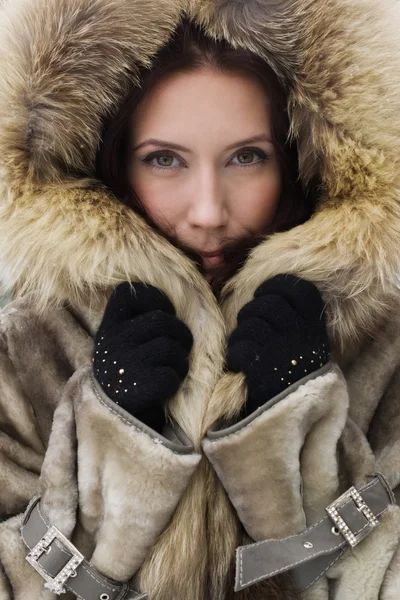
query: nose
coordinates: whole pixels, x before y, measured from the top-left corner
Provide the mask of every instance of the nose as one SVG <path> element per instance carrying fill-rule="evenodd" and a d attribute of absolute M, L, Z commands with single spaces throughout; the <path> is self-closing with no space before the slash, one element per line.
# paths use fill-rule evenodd
<path fill-rule="evenodd" d="M 223 183 L 217 173 L 212 167 L 201 169 L 194 179 L 188 214 L 188 222 L 192 227 L 210 230 L 218 229 L 226 226 L 228 221 L 229 212 L 228 207 L 228 203 Z"/>

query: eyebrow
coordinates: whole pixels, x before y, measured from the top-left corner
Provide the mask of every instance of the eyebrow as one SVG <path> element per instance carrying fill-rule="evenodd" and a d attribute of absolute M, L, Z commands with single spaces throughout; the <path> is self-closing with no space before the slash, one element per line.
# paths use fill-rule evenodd
<path fill-rule="evenodd" d="M 169 148 L 181 151 L 183 152 L 192 153 L 191 150 L 181 145 L 166 141 L 153 138 L 144 141 L 132 149 L 134 152 L 147 145 L 153 145 L 160 148 Z M 241 146 L 257 143 L 262 141 L 272 143 L 270 137 L 266 134 L 260 134 L 236 142 L 226 147 L 225 150 L 230 150 L 235 148 Z"/>

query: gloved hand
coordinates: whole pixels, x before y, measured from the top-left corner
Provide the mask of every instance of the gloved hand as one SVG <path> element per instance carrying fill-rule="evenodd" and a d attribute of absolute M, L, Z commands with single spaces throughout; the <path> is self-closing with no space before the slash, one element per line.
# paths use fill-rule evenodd
<path fill-rule="evenodd" d="M 174 307 L 166 295 L 157 288 L 140 283 L 134 283 L 132 288 L 128 282 L 124 282 L 115 289 L 108 303 L 100 326 L 95 338 L 93 361 L 94 375 L 106 394 L 114 401 L 137 418 L 159 432 L 165 422 L 163 406 L 168 398 L 174 395 L 188 372 L 188 360 L 193 341 L 192 334 L 186 325 L 176 317 Z"/>
<path fill-rule="evenodd" d="M 229 338 L 226 359 L 226 366 L 229 371 L 245 373 L 248 390 L 248 399 L 240 417 L 243 418 L 302 378 L 315 371 L 328 362 L 330 357 L 329 341 L 323 315 L 324 305 L 320 293 L 312 283 L 291 275 L 278 275 L 264 282 L 255 292 L 254 299 L 245 305 L 238 313 L 237 326 Z"/>

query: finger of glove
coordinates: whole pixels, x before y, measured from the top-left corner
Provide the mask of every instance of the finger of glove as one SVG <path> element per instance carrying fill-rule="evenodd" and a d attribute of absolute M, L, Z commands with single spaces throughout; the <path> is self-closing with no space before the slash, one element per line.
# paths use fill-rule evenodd
<path fill-rule="evenodd" d="M 241 325 L 248 320 L 257 319 L 262 320 L 267 323 L 273 328 L 276 333 L 285 333 L 295 331 L 300 329 L 302 325 L 302 319 L 288 302 L 280 296 L 271 294 L 253 299 L 240 310 L 237 317 L 238 325 Z"/>
<path fill-rule="evenodd" d="M 241 340 L 236 343 L 229 346 L 228 347 L 226 355 L 226 367 L 229 371 L 237 373 L 242 372 L 248 375 L 255 367 L 259 368 L 260 364 L 260 347 L 255 343 L 243 340 Z"/>
<path fill-rule="evenodd" d="M 136 283 L 124 282 L 115 289 L 110 298 L 106 307 L 101 326 L 101 328 L 106 328 L 115 323 L 119 323 L 134 318 L 139 315 L 147 313 L 156 310 L 160 310 L 171 315 L 176 315 L 175 308 L 169 299 L 162 291 L 155 287 L 150 285 L 146 285 L 140 282 Z"/>
<path fill-rule="evenodd" d="M 290 348 L 301 346 L 308 343 L 314 347 L 329 343 L 326 329 L 323 322 L 312 322 L 302 319 L 285 300 L 280 297 L 269 296 L 255 299 L 243 307 L 238 316 L 238 324 L 232 335 L 232 343 L 240 339 L 252 340 L 262 347 L 267 347 L 272 345 Z"/>
<path fill-rule="evenodd" d="M 272 342 L 277 340 L 277 335 L 274 329 L 270 325 L 270 324 L 259 318 L 252 318 L 244 321 L 235 328 L 228 340 L 228 347 L 243 341 L 256 344 L 260 347 L 264 346 Z"/>
<path fill-rule="evenodd" d="M 311 321 L 323 321 L 324 306 L 324 302 L 320 293 L 316 286 L 310 281 L 291 275 L 278 275 L 262 283 L 257 289 L 254 296 L 256 298 L 272 294 L 280 296 L 285 299 L 302 318 Z"/>
<path fill-rule="evenodd" d="M 133 348 L 160 337 L 168 337 L 182 344 L 189 353 L 193 344 L 193 337 L 190 330 L 183 321 L 174 316 L 159 310 L 137 316 L 133 319 L 116 325 L 106 333 L 105 343 L 110 353 L 115 349 L 119 352 L 122 345 L 129 354 L 129 348 Z"/>
<path fill-rule="evenodd" d="M 182 381 L 186 376 L 189 368 L 188 353 L 181 343 L 166 337 L 162 337 L 150 341 L 137 348 L 137 360 L 146 366 L 164 366 L 169 367 L 175 370 Z M 136 358 L 132 357 L 134 363 Z"/>

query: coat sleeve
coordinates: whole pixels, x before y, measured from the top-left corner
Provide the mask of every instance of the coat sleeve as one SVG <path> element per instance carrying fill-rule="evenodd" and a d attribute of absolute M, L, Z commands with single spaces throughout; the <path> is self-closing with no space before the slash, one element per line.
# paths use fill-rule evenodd
<path fill-rule="evenodd" d="M 247 533 L 255 540 L 278 537 L 300 532 L 320 516 L 322 511 L 336 496 L 339 485 L 339 475 L 337 465 L 337 445 L 345 425 L 348 406 L 348 399 L 345 381 L 340 371 L 331 365 L 327 365 L 278 396 L 272 399 L 245 419 L 228 428 L 210 430 L 203 443 L 204 450 L 215 469 L 230 498 Z"/>
<path fill-rule="evenodd" d="M 12 314 L 13 308 L 7 307 L 7 316 L 2 315 L 5 326 L 0 334 L 0 415 L 0 595 L 3 600 L 26 598 L 45 600 L 52 597 L 43 588 L 44 581 L 25 560 L 27 549 L 20 537 L 22 513 L 34 495 L 40 492 L 42 510 L 50 522 L 72 541 L 91 564 L 105 576 L 118 581 L 129 581 L 140 568 L 147 554 L 169 522 L 200 458 L 187 441 L 175 436 L 173 440 L 154 432 L 115 404 L 105 395 L 94 379 L 90 360 L 92 344 L 65 311 L 55 311 L 45 323 L 24 309 Z M 80 352 L 82 365 L 74 365 Z"/>
<path fill-rule="evenodd" d="M 91 561 L 99 570 L 115 580 L 128 580 L 140 567 L 146 555 L 168 523 L 201 458 L 190 445 L 178 440 L 173 441 L 153 431 L 108 398 L 97 383 L 89 366 L 82 369 L 75 377 L 73 394 L 78 453 L 77 462 L 80 513 L 82 527 L 96 537 L 96 542 Z"/>
<path fill-rule="evenodd" d="M 284 538 L 301 533 L 326 515 L 325 508 L 351 486 L 362 487 L 376 471 L 376 460 L 366 435 L 349 417 L 349 390 L 343 374 L 336 365 L 329 364 L 272 400 L 242 421 L 226 428 L 217 427 L 210 431 L 203 442 L 203 448 L 214 467 L 247 534 L 256 541 Z M 324 600 L 349 600 L 355 597 L 358 582 L 366 588 L 363 599 L 378 600 L 381 586 L 395 557 L 400 538 L 400 521 L 398 507 L 392 506 L 381 518 L 379 528 L 355 548 L 344 553 L 326 575 L 302 594 L 301 598 Z"/>

